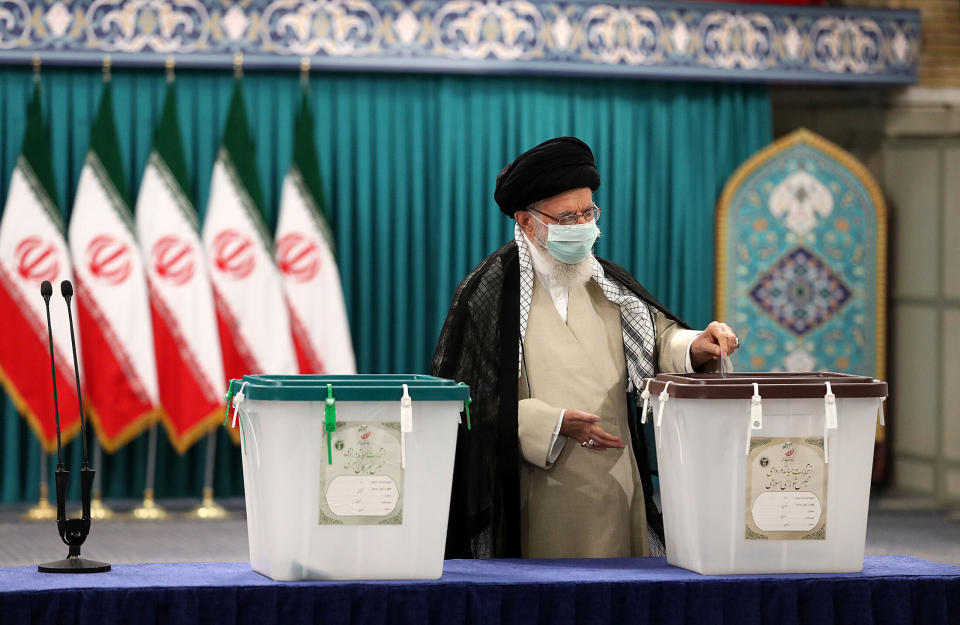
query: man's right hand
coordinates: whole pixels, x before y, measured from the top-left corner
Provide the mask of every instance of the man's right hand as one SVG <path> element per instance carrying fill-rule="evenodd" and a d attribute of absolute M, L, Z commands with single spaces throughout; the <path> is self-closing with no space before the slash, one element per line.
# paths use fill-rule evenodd
<path fill-rule="evenodd" d="M 565 409 L 559 433 L 575 440 L 580 444 L 587 443 L 584 448 L 596 451 L 605 451 L 610 448 L 624 448 L 622 438 L 609 434 L 598 425 L 599 417 L 589 413 L 573 409 Z"/>

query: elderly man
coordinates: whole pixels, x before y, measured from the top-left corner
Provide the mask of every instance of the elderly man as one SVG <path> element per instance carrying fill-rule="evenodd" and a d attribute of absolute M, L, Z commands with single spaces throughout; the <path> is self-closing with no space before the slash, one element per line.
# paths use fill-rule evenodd
<path fill-rule="evenodd" d="M 702 332 L 689 329 L 661 305 L 621 267 L 592 255 L 601 211 L 592 198 L 601 181 L 590 148 L 574 137 L 561 137 L 544 142 L 519 156 L 498 174 L 494 197 L 503 213 L 516 220 L 514 240 L 484 260 L 458 286 L 434 356 L 432 373 L 467 383 L 472 388 L 472 431 L 463 430 L 458 440 L 446 557 L 613 557 L 650 555 L 650 535 L 662 539 L 662 521 L 652 500 L 646 447 L 635 409 L 641 380 L 660 371 L 687 372 L 704 368 L 737 348 L 738 340 L 728 326 L 714 321 Z"/>

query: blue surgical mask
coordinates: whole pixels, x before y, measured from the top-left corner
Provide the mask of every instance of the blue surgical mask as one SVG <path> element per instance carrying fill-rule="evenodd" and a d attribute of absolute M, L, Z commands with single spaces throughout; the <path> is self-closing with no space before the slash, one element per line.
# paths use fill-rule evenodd
<path fill-rule="evenodd" d="M 577 264 L 586 258 L 590 252 L 599 234 L 599 229 L 594 221 L 581 224 L 566 225 L 554 224 L 546 225 L 548 232 L 547 241 L 545 246 L 549 253 L 558 260 L 566 264 Z"/>

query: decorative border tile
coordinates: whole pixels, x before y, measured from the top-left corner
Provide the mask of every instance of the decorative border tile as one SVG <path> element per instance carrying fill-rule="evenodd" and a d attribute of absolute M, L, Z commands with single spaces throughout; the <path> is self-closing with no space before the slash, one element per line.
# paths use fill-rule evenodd
<path fill-rule="evenodd" d="M 44 63 L 99 65 L 107 52 L 116 65 L 159 66 L 171 54 L 180 66 L 229 66 L 235 53 L 243 52 L 246 67 L 298 67 L 302 57 L 309 57 L 312 66 L 333 69 L 499 73 L 538 73 L 722 80 L 895 84 L 915 83 L 920 44 L 920 12 L 721 4 L 694 2 L 627 1 L 615 4 L 573 1 L 509 0 L 312 0 L 250 0 L 234 3 L 218 0 L 0 0 L 0 63 L 22 63 L 38 55 Z"/>

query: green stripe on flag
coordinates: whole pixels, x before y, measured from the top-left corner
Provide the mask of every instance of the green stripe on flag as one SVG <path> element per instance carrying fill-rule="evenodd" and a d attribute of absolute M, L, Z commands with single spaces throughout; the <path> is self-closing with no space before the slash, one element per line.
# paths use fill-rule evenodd
<path fill-rule="evenodd" d="M 264 201 L 255 160 L 255 145 L 249 130 L 243 95 L 241 80 L 237 79 L 235 83 L 227 117 L 222 144 L 237 175 L 255 208 L 259 213 L 261 221 L 265 218 Z"/>
<path fill-rule="evenodd" d="M 131 203 L 124 180 L 122 160 L 117 132 L 115 126 L 111 83 L 105 82 L 102 92 L 97 117 L 91 131 L 90 150 L 96 157 L 102 169 L 98 173 L 105 173 L 114 188 L 114 198 L 122 201 L 127 216 L 132 214 L 130 210 Z"/>
<path fill-rule="evenodd" d="M 182 193 L 187 197 L 191 197 L 191 188 L 189 182 L 181 133 L 180 133 L 177 110 L 176 85 L 172 82 L 167 85 L 163 108 L 160 121 L 155 130 L 153 150 L 162 158 L 169 172 L 179 186 Z"/>
<path fill-rule="evenodd" d="M 39 82 L 35 84 L 32 98 L 27 108 L 27 114 L 26 125 L 21 153 L 32 171 L 35 181 L 47 196 L 46 201 L 40 200 L 45 207 L 55 209 L 59 223 L 59 209 L 47 130 L 42 117 L 41 88 Z"/>
<path fill-rule="evenodd" d="M 306 204 L 311 208 L 311 216 L 331 249 L 331 253 L 335 253 L 333 237 L 326 219 L 325 209 L 319 163 L 315 142 L 315 130 L 313 114 L 310 108 L 308 88 L 303 87 L 300 108 L 295 122 L 293 144 L 293 151 L 291 167 L 295 174 L 294 179 L 300 189 Z"/>
<path fill-rule="evenodd" d="M 321 215 L 325 213 L 322 200 L 323 196 L 321 179 L 319 171 L 319 163 L 314 138 L 315 129 L 313 116 L 309 104 L 308 92 L 304 89 L 301 100 L 301 104 L 295 124 L 294 132 L 292 161 L 299 171 L 304 185 L 308 188 L 314 202 Z"/>

